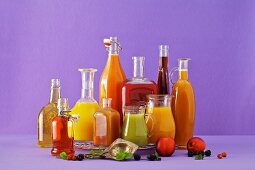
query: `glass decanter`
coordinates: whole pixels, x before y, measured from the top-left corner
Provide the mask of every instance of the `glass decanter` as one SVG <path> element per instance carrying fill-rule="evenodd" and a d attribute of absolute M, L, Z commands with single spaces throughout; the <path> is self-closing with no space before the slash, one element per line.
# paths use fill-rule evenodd
<path fill-rule="evenodd" d="M 145 57 L 140 56 L 138 57 L 132 57 L 133 61 L 133 78 L 131 79 L 126 80 L 123 86 L 122 91 L 122 102 L 123 114 L 124 112 L 124 107 L 127 106 L 144 104 L 145 106 L 147 100 L 146 96 L 150 94 L 157 94 L 157 86 L 155 82 L 151 80 L 144 77 L 144 65 Z"/>
<path fill-rule="evenodd" d="M 52 119 L 56 116 L 57 116 L 58 111 L 57 108 L 57 102 L 60 97 L 60 80 L 58 79 L 52 79 L 51 82 L 51 87 L 50 98 L 49 103 L 42 108 L 39 113 L 38 118 L 38 146 L 41 147 L 50 147 L 52 146 L 51 129 L 51 125 Z"/>
<path fill-rule="evenodd" d="M 91 68 L 88 68 L 84 69 L 79 69 L 80 73 L 81 71 L 82 81 L 81 98 L 77 101 L 75 105 L 72 109 L 71 114 L 78 114 L 79 116 L 79 123 L 78 121 L 75 127 L 75 132 L 74 136 L 75 142 L 80 143 L 78 142 L 85 143 L 91 143 L 93 140 L 93 134 L 94 114 L 98 109 L 98 104 L 96 100 L 94 98 L 94 73 L 98 70 Z"/>
<path fill-rule="evenodd" d="M 173 98 L 171 106 L 172 106 L 172 111 L 174 116 L 176 127 L 175 141 L 179 149 L 185 149 L 188 141 L 193 135 L 194 131 L 195 111 L 195 99 L 194 90 L 191 82 L 189 81 L 188 76 L 188 63 L 190 59 L 188 58 L 179 58 L 178 61 L 178 67 L 174 68 L 171 72 L 171 82 L 173 85 L 172 90 L 172 94 Z M 172 78 L 174 71 L 178 71 L 178 80 L 174 83 L 172 80 Z"/>
<path fill-rule="evenodd" d="M 103 101 L 103 105 L 102 109 L 101 109 L 94 114 L 95 121 L 94 126 L 94 145 L 99 146 L 108 146 L 113 143 L 116 139 L 120 137 L 120 128 L 121 130 L 120 123 L 120 115 L 118 111 L 114 109 L 111 108 L 111 103 L 112 99 L 110 98 L 103 98 L 102 101 Z"/>

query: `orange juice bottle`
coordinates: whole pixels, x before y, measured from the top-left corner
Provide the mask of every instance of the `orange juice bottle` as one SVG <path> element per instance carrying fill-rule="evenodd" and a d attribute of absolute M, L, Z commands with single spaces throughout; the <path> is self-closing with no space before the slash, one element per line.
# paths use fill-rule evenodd
<path fill-rule="evenodd" d="M 175 121 L 176 128 L 175 141 L 179 149 L 185 149 L 188 141 L 193 135 L 194 130 L 195 110 L 195 100 L 194 91 L 191 83 L 188 79 L 188 64 L 189 58 L 179 58 L 178 61 L 178 68 L 175 68 L 179 73 L 177 82 L 174 83 L 172 91 L 173 98 L 171 106 Z M 171 78 L 171 83 L 172 81 L 172 76 Z"/>
<path fill-rule="evenodd" d="M 99 90 L 99 94 L 100 92 L 99 99 L 100 105 L 102 108 L 102 99 L 105 98 L 112 98 L 112 108 L 116 110 L 120 113 L 120 124 L 122 125 L 123 118 L 122 111 L 122 96 L 121 98 L 122 90 L 122 85 L 126 78 L 125 74 L 122 68 L 119 57 L 119 51 L 122 49 L 120 45 L 117 37 L 110 37 L 110 39 L 105 39 L 104 42 L 105 46 L 109 53 L 108 54 L 108 59 L 105 67 L 100 79 Z"/>

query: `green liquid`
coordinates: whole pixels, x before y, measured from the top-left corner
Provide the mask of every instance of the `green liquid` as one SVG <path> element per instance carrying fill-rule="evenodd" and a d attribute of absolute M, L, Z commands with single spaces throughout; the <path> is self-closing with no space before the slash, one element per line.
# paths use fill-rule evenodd
<path fill-rule="evenodd" d="M 144 118 L 144 114 L 126 114 L 124 118 L 124 120 L 122 132 L 122 137 L 123 139 L 134 143 L 138 145 L 139 146 L 146 146 L 148 141 L 148 136 L 147 127 Z"/>

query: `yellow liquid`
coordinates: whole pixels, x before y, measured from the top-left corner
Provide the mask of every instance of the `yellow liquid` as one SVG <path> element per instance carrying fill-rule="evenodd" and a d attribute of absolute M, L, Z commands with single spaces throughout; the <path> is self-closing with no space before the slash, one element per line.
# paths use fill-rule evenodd
<path fill-rule="evenodd" d="M 150 133 L 149 142 L 151 144 L 155 144 L 159 138 L 164 137 L 170 137 L 174 138 L 175 136 L 175 124 L 171 109 L 171 107 L 164 106 L 160 107 L 148 107 L 147 110 L 146 114 L 150 115 L 146 118 L 146 121 L 149 133 Z"/>
<path fill-rule="evenodd" d="M 77 123 L 74 126 L 74 140 L 81 141 L 93 141 L 93 134 L 94 118 L 94 114 L 98 109 L 98 104 L 95 102 L 88 102 L 90 103 L 84 102 L 77 102 L 73 109 L 72 108 L 71 114 L 77 114 L 80 116 Z"/>
<path fill-rule="evenodd" d="M 51 130 L 51 126 L 53 118 L 57 116 L 57 107 L 55 103 L 49 103 L 40 110 L 38 117 L 38 146 L 41 147 L 51 147 L 52 145 Z"/>

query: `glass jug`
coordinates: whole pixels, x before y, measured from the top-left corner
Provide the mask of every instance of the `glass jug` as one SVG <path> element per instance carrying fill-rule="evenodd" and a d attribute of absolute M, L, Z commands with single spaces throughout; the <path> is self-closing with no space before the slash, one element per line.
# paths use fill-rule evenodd
<path fill-rule="evenodd" d="M 133 106 L 126 106 L 124 110 L 125 115 L 124 116 L 124 120 L 122 130 L 122 138 L 125 140 L 127 140 L 136 144 L 139 146 L 146 146 L 148 142 L 148 132 L 145 119 L 145 107 Z"/>
<path fill-rule="evenodd" d="M 161 137 L 170 137 L 174 138 L 175 136 L 175 124 L 173 116 L 171 109 L 171 102 L 172 96 L 170 95 L 149 95 L 147 96 L 148 100 L 146 111 L 146 117 L 147 115 L 146 122 L 147 126 L 148 130 L 149 130 L 153 129 L 153 133 L 150 137 L 149 135 L 149 139 L 148 143 L 151 144 L 156 144 L 157 140 Z"/>

